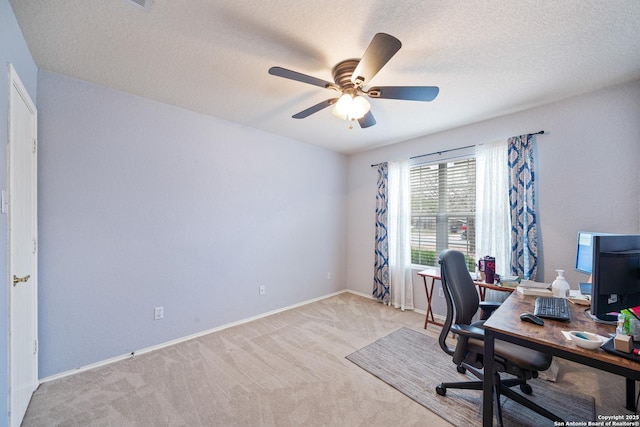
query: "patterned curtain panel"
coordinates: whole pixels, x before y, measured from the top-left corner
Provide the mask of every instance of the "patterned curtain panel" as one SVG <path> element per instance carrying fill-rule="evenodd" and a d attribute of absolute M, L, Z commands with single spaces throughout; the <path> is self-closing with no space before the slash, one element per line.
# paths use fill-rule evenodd
<path fill-rule="evenodd" d="M 538 261 L 538 239 L 536 217 L 534 178 L 534 147 L 535 137 L 530 134 L 508 138 L 509 193 L 509 199 L 511 214 L 511 274 L 525 279 L 536 280 Z"/>
<path fill-rule="evenodd" d="M 378 175 L 376 199 L 375 242 L 374 281 L 372 295 L 379 301 L 388 304 L 390 300 L 389 283 L 389 263 L 388 240 L 388 193 L 388 165 L 386 162 L 378 165 Z"/>

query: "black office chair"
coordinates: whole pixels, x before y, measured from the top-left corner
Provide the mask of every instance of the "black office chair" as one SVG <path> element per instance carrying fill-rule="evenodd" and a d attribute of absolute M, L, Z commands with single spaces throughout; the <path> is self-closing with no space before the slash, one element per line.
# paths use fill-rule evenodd
<path fill-rule="evenodd" d="M 483 366 L 484 336 L 483 323 L 499 305 L 499 303 L 480 302 L 477 291 L 468 271 L 465 258 L 461 252 L 453 250 L 445 250 L 440 254 L 441 280 L 447 306 L 447 316 L 439 338 L 440 345 L 446 353 L 453 356 L 453 360 L 459 373 L 471 372 L 479 381 L 442 383 L 436 387 L 436 392 L 443 397 L 448 388 L 482 390 L 484 377 Z M 532 387 L 525 381 L 537 377 L 538 372 L 548 369 L 553 359 L 550 355 L 510 343 L 495 340 L 495 378 L 494 401 L 496 414 L 499 424 L 502 425 L 502 416 L 499 397 L 503 395 L 517 402 L 551 420 L 559 421 L 563 420 L 510 388 L 519 384 L 522 393 L 532 394 Z M 458 337 L 455 348 L 450 347 L 445 343 L 450 331 Z M 481 306 L 483 320 L 473 322 L 473 318 Z M 501 379 L 500 372 L 511 374 L 517 378 Z"/>

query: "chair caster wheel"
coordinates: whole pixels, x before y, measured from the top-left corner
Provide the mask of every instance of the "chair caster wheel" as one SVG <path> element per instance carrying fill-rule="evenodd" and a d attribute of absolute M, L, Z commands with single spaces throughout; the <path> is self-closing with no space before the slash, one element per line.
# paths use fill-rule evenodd
<path fill-rule="evenodd" d="M 446 394 L 446 388 L 441 385 L 438 385 L 436 388 L 436 390 L 437 394 L 441 396 L 445 396 Z"/>
<path fill-rule="evenodd" d="M 530 385 L 525 383 L 520 385 L 520 388 L 522 392 L 528 395 L 531 395 L 533 391 L 531 386 Z"/>
<path fill-rule="evenodd" d="M 456 368 L 459 373 L 464 374 L 466 373 L 466 370 L 463 366 L 459 365 L 458 364 L 457 368 Z"/>

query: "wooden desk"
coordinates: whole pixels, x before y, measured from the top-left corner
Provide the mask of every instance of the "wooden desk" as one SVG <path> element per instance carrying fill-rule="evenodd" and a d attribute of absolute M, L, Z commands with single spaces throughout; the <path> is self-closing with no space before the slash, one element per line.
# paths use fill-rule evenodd
<path fill-rule="evenodd" d="M 443 324 L 435 320 L 431 307 L 432 303 L 434 284 L 436 280 L 441 280 L 440 271 L 436 269 L 427 269 L 416 273 L 423 278 L 424 285 L 427 299 L 427 309 L 424 327 L 425 330 L 429 323 L 439 326 L 443 326 Z M 478 288 L 480 300 L 484 302 L 487 289 L 508 292 L 512 292 L 516 289 L 514 288 L 503 287 L 495 284 L 489 284 L 479 281 L 474 281 L 474 283 Z"/>
<path fill-rule="evenodd" d="M 544 319 L 545 325 L 541 327 L 520 320 L 519 315 L 523 312 L 533 312 L 536 297 L 512 293 L 485 323 L 484 368 L 485 372 L 494 372 L 494 339 L 511 342 L 543 352 L 625 377 L 627 386 L 626 407 L 633 411 L 635 406 L 635 380 L 640 380 L 640 363 L 608 353 L 601 349 L 588 350 L 577 347 L 573 342 L 566 339 L 561 331 L 575 330 L 592 332 L 606 337 L 615 330 L 614 326 L 595 322 L 585 314 L 585 307 L 569 303 L 571 314 L 571 322 L 566 322 Z M 483 426 L 493 426 L 493 375 L 485 375 L 483 391 Z"/>

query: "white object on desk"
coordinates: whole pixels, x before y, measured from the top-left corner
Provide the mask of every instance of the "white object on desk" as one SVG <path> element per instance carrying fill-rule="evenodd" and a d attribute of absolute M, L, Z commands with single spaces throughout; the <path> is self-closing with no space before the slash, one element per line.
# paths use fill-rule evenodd
<path fill-rule="evenodd" d="M 554 295 L 550 289 L 540 288 L 531 288 L 523 286 L 517 286 L 516 291 L 520 294 L 527 296 L 531 295 L 532 296 L 546 296 L 550 297 Z"/>
<path fill-rule="evenodd" d="M 550 287 L 550 284 L 541 282 L 537 282 L 529 280 L 522 280 L 520 284 L 520 286 L 524 287 L 525 288 L 535 288 L 546 289 Z"/>
<path fill-rule="evenodd" d="M 595 334 L 584 331 L 562 331 L 563 335 L 568 339 L 572 341 L 579 347 L 587 349 L 595 349 L 601 346 L 608 338 Z M 578 336 L 581 335 L 586 338 Z"/>
<path fill-rule="evenodd" d="M 580 291 L 575 290 L 571 290 L 569 300 L 571 303 L 585 306 L 589 306 L 591 305 L 590 296 L 586 296 L 581 294 Z"/>
<path fill-rule="evenodd" d="M 570 294 L 570 287 L 564 276 L 564 270 L 556 270 L 557 274 L 556 278 L 552 284 L 552 290 L 554 297 L 561 298 L 569 298 Z"/>

